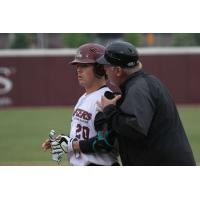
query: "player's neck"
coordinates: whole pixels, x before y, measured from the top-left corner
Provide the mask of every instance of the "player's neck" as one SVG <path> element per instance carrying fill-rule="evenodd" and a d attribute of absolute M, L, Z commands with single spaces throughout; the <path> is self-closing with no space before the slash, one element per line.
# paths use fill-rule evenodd
<path fill-rule="evenodd" d="M 106 85 L 106 81 L 104 80 L 98 79 L 100 80 L 95 81 L 90 87 L 85 88 L 86 92 L 86 94 L 89 94 L 95 91 L 96 91 L 103 86 Z"/>

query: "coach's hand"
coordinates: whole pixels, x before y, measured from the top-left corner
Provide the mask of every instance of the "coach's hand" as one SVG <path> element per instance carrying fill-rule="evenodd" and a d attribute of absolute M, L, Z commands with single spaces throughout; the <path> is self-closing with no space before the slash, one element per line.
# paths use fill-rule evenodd
<path fill-rule="evenodd" d="M 102 112 L 105 107 L 109 105 L 116 105 L 116 103 L 121 97 L 121 95 L 116 95 L 113 99 L 109 99 L 104 96 L 101 97 L 101 101 L 98 101 L 96 102 L 97 106 L 97 111 L 98 111 Z"/>

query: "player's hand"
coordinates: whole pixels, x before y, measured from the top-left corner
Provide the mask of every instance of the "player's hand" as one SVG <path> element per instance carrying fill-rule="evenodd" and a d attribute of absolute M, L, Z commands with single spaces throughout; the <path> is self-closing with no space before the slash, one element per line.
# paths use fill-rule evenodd
<path fill-rule="evenodd" d="M 58 154 L 57 155 L 57 157 L 60 158 L 63 153 L 63 149 L 61 147 L 59 142 L 57 141 L 51 141 L 51 151 L 52 155 Z"/>
<path fill-rule="evenodd" d="M 49 149 L 51 149 L 51 143 L 49 139 L 46 139 L 42 144 L 42 149 L 45 151 Z"/>
<path fill-rule="evenodd" d="M 106 106 L 111 105 L 116 105 L 116 103 L 121 97 L 121 95 L 118 95 L 113 98 L 114 99 L 109 99 L 104 96 L 101 97 L 101 101 L 98 101 L 96 102 L 97 106 L 97 111 L 103 112 L 103 110 Z"/>
<path fill-rule="evenodd" d="M 73 144 L 74 138 L 71 138 L 67 136 L 61 135 L 59 135 L 56 139 L 56 140 L 59 144 L 63 151 L 66 153 L 73 151 Z"/>

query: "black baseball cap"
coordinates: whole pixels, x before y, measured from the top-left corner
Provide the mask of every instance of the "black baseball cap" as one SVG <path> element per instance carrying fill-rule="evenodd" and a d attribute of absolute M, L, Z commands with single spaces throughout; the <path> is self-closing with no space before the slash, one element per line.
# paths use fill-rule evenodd
<path fill-rule="evenodd" d="M 114 42 L 107 46 L 104 55 L 97 59 L 97 63 L 104 65 L 114 65 L 119 66 L 123 68 L 130 68 L 136 66 L 138 62 L 139 58 L 139 56 L 136 48 L 130 43 L 122 41 L 116 41 L 118 42 Z"/>

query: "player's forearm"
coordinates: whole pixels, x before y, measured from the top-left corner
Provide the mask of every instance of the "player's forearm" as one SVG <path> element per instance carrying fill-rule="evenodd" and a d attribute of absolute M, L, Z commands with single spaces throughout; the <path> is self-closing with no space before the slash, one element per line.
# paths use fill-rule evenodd
<path fill-rule="evenodd" d="M 78 141 L 73 141 L 73 145 L 72 143 L 74 151 L 81 151 L 80 148 L 79 141 L 77 140 Z"/>
<path fill-rule="evenodd" d="M 101 153 L 110 152 L 112 150 L 113 146 L 113 142 L 109 143 L 110 141 L 100 139 L 100 141 L 96 135 L 95 137 L 85 140 L 73 141 L 73 147 L 74 151 L 78 151 L 86 154 L 93 153 Z"/>
<path fill-rule="evenodd" d="M 95 153 L 93 146 L 94 141 L 96 141 L 96 137 L 94 137 L 86 140 L 82 140 L 78 141 L 79 143 L 79 147 L 80 151 L 87 154 L 88 153 Z"/>

